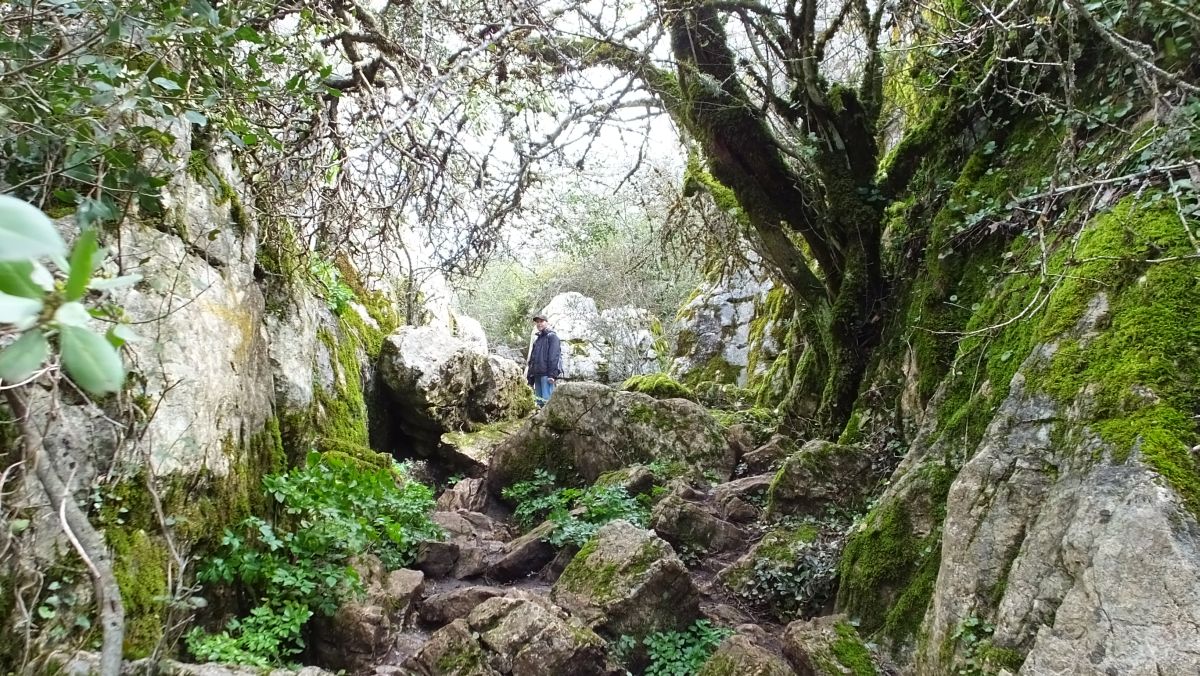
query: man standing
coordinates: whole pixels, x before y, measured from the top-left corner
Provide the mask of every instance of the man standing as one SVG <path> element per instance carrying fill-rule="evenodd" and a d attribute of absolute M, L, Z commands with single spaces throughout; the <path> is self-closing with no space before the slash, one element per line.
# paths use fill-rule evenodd
<path fill-rule="evenodd" d="M 527 380 L 534 391 L 536 404 L 541 409 L 552 394 L 557 379 L 560 375 L 560 363 L 561 351 L 559 338 L 549 326 L 547 320 L 544 316 L 539 315 L 532 318 L 537 329 L 536 338 L 531 348 L 528 361 Z"/>

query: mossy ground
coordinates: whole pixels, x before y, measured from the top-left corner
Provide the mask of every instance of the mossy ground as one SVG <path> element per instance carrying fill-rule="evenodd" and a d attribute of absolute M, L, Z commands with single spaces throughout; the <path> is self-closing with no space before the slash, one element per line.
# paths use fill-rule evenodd
<path fill-rule="evenodd" d="M 663 373 L 629 377 L 622 385 L 621 390 L 637 392 L 649 395 L 657 399 L 680 398 L 695 401 L 697 396 L 690 388 L 675 380 L 668 375 Z"/>

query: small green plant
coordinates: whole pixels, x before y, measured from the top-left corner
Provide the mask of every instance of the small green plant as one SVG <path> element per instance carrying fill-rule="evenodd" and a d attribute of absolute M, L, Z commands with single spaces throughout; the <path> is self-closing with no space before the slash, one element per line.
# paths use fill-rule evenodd
<path fill-rule="evenodd" d="M 266 665 L 283 663 L 303 647 L 299 631 L 313 614 L 332 615 L 342 601 L 361 592 L 362 584 L 348 560 L 355 555 L 374 554 L 391 570 L 411 562 L 418 542 L 442 537 L 441 531 L 428 517 L 434 506 L 432 489 L 405 478 L 400 468 L 373 468 L 310 453 L 305 466 L 283 474 L 264 476 L 264 488 L 281 507 L 281 518 L 274 524 L 256 516 L 245 520 L 235 529 L 226 529 L 218 554 L 205 561 L 197 574 L 202 582 L 238 585 L 249 597 L 261 600 L 245 619 L 231 621 L 224 631 L 212 635 L 197 627 L 188 637 L 188 648 L 198 658 Z"/>
<path fill-rule="evenodd" d="M 550 543 L 559 547 L 570 544 L 582 547 L 605 524 L 619 518 L 644 527 L 648 514 L 645 505 L 636 499 L 622 486 L 594 486 L 584 489 L 555 487 L 555 477 L 544 470 L 537 470 L 533 479 L 515 484 L 504 489 L 502 496 L 518 504 L 513 514 L 518 524 L 526 531 L 544 520 L 555 522 L 555 528 L 547 538 Z"/>
<path fill-rule="evenodd" d="M 319 290 L 326 301 L 330 309 L 340 316 L 351 302 L 356 300 L 356 296 L 352 288 L 345 283 L 340 272 L 335 264 L 323 258 L 317 258 L 310 264 L 310 271 L 320 286 Z"/>
<path fill-rule="evenodd" d="M 75 383 L 92 394 L 118 392 L 124 383 L 125 371 L 119 352 L 122 345 L 135 336 L 127 325 L 119 322 L 123 314 L 120 308 L 93 302 L 102 293 L 134 284 L 141 279 L 140 275 L 106 278 L 94 276 L 106 258 L 106 252 L 98 246 L 96 228 L 83 229 L 67 257 L 66 247 L 50 219 L 36 207 L 12 197 L 0 196 L 0 327 L 10 324 L 20 336 L 0 352 L 0 380 L 11 385 L 19 384 L 40 369 L 56 348 L 63 368 Z M 107 320 L 112 325 L 103 335 L 91 329 L 98 320 Z M 58 274 L 42 264 L 41 259 L 49 259 Z"/>
<path fill-rule="evenodd" d="M 713 626 L 708 620 L 698 620 L 686 631 L 659 632 L 648 636 L 643 641 L 648 651 L 650 663 L 645 672 L 645 676 L 691 676 L 697 673 L 724 639 L 733 632 L 727 628 Z"/>

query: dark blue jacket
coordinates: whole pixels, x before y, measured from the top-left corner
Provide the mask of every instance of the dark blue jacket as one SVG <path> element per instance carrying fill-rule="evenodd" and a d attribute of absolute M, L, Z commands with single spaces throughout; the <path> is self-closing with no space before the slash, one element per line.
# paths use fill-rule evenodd
<path fill-rule="evenodd" d="M 551 329 L 547 328 L 539 333 L 532 347 L 528 363 L 529 367 L 528 378 L 532 384 L 533 379 L 542 376 L 557 378 L 561 375 L 560 361 L 561 355 L 560 339 Z"/>

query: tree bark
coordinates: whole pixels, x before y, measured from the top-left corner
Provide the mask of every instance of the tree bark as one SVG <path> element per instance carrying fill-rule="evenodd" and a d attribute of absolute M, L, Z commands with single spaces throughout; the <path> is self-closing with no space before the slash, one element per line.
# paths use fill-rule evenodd
<path fill-rule="evenodd" d="M 67 486 L 55 469 L 40 432 L 30 419 L 25 399 L 16 388 L 5 389 L 6 398 L 23 435 L 26 467 L 33 467 L 36 476 L 47 495 L 51 506 L 60 517 L 65 531 L 90 571 L 102 629 L 102 645 L 100 665 L 100 676 L 119 676 L 122 664 L 124 632 L 124 609 L 119 587 L 113 571 L 112 561 L 103 537 L 92 525 L 72 497 Z"/>

